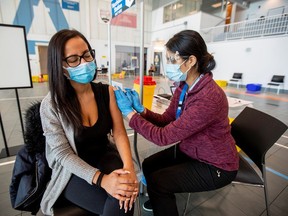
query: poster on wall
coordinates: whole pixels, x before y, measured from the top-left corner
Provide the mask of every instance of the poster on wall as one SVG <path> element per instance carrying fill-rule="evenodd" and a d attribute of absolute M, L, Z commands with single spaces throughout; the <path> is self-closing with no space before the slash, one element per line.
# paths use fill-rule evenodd
<path fill-rule="evenodd" d="M 162 52 L 154 52 L 154 64 L 156 71 L 155 70 L 155 75 L 160 75 L 161 66 L 160 66 L 162 63 L 161 64 L 162 60 Z"/>
<path fill-rule="evenodd" d="M 0 45 L 1 49 L 0 56 L 0 89 L 25 88 L 31 88 L 32 86 L 31 72 L 28 52 L 26 38 L 25 27 L 23 26 L 0 24 Z"/>
<path fill-rule="evenodd" d="M 137 28 L 137 16 L 136 14 L 128 13 L 124 12 L 126 13 L 123 13 L 119 15 L 111 20 L 111 25 L 118 26 L 128 27 L 133 28 Z"/>

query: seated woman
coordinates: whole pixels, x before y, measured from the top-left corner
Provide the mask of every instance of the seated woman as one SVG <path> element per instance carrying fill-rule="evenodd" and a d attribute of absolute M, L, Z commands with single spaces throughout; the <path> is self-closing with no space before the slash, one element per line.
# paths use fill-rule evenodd
<path fill-rule="evenodd" d="M 149 76 L 151 76 L 155 74 L 153 73 L 157 70 L 156 69 L 154 64 L 151 64 L 148 72 L 149 72 Z"/>
<path fill-rule="evenodd" d="M 61 30 L 51 38 L 48 48 L 48 58 L 49 94 L 42 100 L 40 111 L 43 130 L 46 138 L 46 155 L 48 163 L 52 170 L 52 176 L 41 202 L 41 210 L 46 215 L 53 215 L 53 207 L 57 200 L 65 199 L 93 213 L 104 215 L 133 215 L 133 204 L 138 194 L 138 181 L 134 170 L 129 141 L 123 123 L 122 116 L 117 107 L 112 87 L 101 83 L 93 83 L 96 69 L 95 52 L 91 47 L 86 38 L 79 32 L 75 30 Z M 112 131 L 117 149 L 109 144 L 108 136 Z"/>
<path fill-rule="evenodd" d="M 179 83 L 168 108 L 163 114 L 157 114 L 143 107 L 140 102 L 136 91 L 126 91 L 126 94 L 118 89 L 115 93 L 118 106 L 122 112 L 129 120 L 129 126 L 150 141 L 160 146 L 176 145 L 157 153 L 145 159 L 143 163 L 143 170 L 147 183 L 147 188 L 150 200 L 144 204 L 145 209 L 153 211 L 155 215 L 170 215 L 177 216 L 178 212 L 174 193 L 208 191 L 223 187 L 228 184 L 236 177 L 239 161 L 235 143 L 230 131 L 228 116 L 228 104 L 226 95 L 213 79 L 211 70 L 216 66 L 213 56 L 207 52 L 206 44 L 200 34 L 192 30 L 184 30 L 174 35 L 166 44 L 167 50 L 166 54 L 167 60 L 166 75 L 169 79 Z"/>

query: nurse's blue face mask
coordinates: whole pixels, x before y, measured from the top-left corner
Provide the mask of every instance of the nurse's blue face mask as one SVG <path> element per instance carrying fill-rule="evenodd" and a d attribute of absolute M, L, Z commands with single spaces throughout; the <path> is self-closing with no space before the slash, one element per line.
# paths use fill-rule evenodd
<path fill-rule="evenodd" d="M 181 71 L 180 67 L 185 63 L 187 59 L 182 62 L 181 64 L 177 64 L 177 60 L 181 59 L 180 58 L 178 51 L 175 52 L 177 53 L 173 56 L 171 56 L 167 57 L 166 74 L 167 78 L 168 78 L 173 81 L 177 82 L 184 81 L 188 78 L 187 77 L 188 72 L 191 68 L 184 72 Z"/>
<path fill-rule="evenodd" d="M 96 71 L 97 66 L 95 60 L 95 50 L 92 50 L 84 52 L 82 56 L 74 55 L 68 57 L 63 60 L 68 64 L 69 67 L 62 67 L 68 71 L 69 75 L 68 79 L 72 80 L 78 83 L 86 84 L 92 81 L 94 78 Z M 81 64 L 81 59 L 83 58 L 86 62 Z"/>
<path fill-rule="evenodd" d="M 187 78 L 187 74 L 190 69 L 188 70 L 184 73 L 180 70 L 181 65 L 184 63 L 185 63 L 186 59 L 184 62 L 180 64 L 167 64 L 166 67 L 166 74 L 167 78 L 176 82 L 185 81 Z"/>

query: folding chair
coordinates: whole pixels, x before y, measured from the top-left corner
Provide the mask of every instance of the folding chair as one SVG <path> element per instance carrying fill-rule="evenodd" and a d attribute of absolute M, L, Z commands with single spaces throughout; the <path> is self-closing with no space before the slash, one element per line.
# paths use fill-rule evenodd
<path fill-rule="evenodd" d="M 232 77 L 232 79 L 230 79 L 228 84 L 232 83 L 236 83 L 237 85 L 238 90 L 240 86 L 240 85 L 242 82 L 242 73 L 234 73 Z"/>
<path fill-rule="evenodd" d="M 269 90 L 271 86 L 276 87 L 277 87 L 277 94 L 281 93 L 280 92 L 281 86 L 284 87 L 284 80 L 285 76 L 281 75 L 273 75 L 272 80 L 271 78 L 271 82 L 267 83 L 267 89 L 266 87 L 265 92 L 268 88 Z"/>

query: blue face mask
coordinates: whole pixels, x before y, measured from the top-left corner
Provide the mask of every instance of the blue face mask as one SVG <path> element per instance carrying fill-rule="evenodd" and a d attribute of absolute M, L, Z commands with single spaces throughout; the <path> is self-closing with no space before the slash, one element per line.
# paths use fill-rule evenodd
<path fill-rule="evenodd" d="M 69 79 L 74 81 L 78 83 L 86 84 L 91 82 L 95 76 L 96 64 L 94 61 L 90 61 L 92 62 L 88 62 L 78 65 L 80 66 L 74 67 L 72 67 L 64 68 L 68 71 L 69 75 Z"/>
<path fill-rule="evenodd" d="M 178 64 L 167 64 L 166 67 L 166 74 L 167 78 L 176 82 L 184 81 L 187 79 L 187 75 L 188 71 L 192 68 L 190 68 L 185 72 L 183 73 L 180 69 L 181 66 L 186 60 L 181 64 L 180 65 Z"/>

